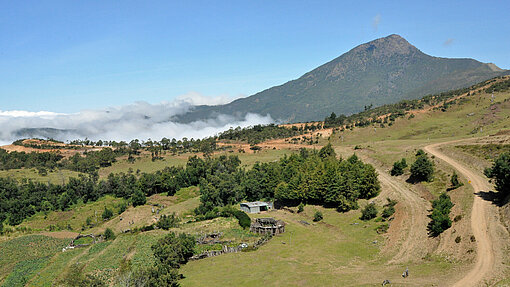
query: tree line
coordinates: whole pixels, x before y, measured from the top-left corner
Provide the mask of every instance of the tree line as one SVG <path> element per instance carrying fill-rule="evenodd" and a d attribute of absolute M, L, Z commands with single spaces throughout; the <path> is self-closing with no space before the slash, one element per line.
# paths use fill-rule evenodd
<path fill-rule="evenodd" d="M 276 162 L 264 163 L 257 163 L 248 171 L 236 168 L 233 172 L 223 170 L 219 170 L 200 181 L 201 204 L 195 211 L 199 214 L 205 214 L 209 212 L 216 212 L 215 208 L 230 205 L 243 200 L 249 200 L 274 199 L 277 206 L 294 206 L 300 203 L 319 204 L 328 207 L 333 207 L 340 211 L 346 211 L 358 208 L 357 199 L 374 197 L 379 193 L 380 187 L 375 169 L 370 164 L 364 164 L 355 154 L 346 160 L 338 159 L 330 144 L 318 151 L 314 150 L 301 149 L 299 154 L 285 156 Z"/>
<path fill-rule="evenodd" d="M 243 200 L 275 200 L 278 205 L 296 205 L 301 202 L 320 204 L 343 211 L 357 208 L 356 199 L 375 197 L 379 192 L 380 188 L 375 169 L 370 165 L 362 163 L 355 155 L 346 160 L 337 159 L 332 146 L 328 145 L 319 151 L 303 149 L 297 154 L 281 158 L 278 162 L 264 163 L 256 163 L 251 169 L 247 170 L 241 167 L 241 162 L 237 156 L 201 157 L 195 156 L 189 158 L 185 167 L 169 167 L 153 173 L 144 173 L 137 175 L 130 173 L 110 174 L 105 180 L 99 180 L 97 175 L 82 175 L 77 178 L 71 178 L 67 184 L 36 183 L 29 180 L 18 181 L 10 178 L 0 178 L 0 222 L 6 221 L 11 225 L 16 225 L 37 212 L 47 212 L 53 210 L 65 210 L 80 201 L 84 202 L 95 201 L 106 194 L 129 200 L 134 206 L 145 204 L 147 196 L 159 193 L 166 193 L 171 196 L 181 188 L 200 185 L 201 203 L 196 210 L 196 214 L 214 216 L 218 212 L 218 208 L 235 204 Z"/>

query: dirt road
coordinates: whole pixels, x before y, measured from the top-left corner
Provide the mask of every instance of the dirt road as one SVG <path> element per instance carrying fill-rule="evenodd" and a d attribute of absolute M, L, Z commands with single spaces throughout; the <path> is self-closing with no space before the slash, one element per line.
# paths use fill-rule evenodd
<path fill-rule="evenodd" d="M 385 198 L 389 197 L 393 199 L 397 199 L 401 203 L 404 208 L 403 212 L 402 221 L 398 226 L 400 235 L 397 240 L 401 243 L 396 254 L 389 260 L 388 264 L 395 264 L 407 262 L 420 258 L 426 255 L 429 250 L 423 246 L 423 242 L 427 241 L 428 237 L 427 231 L 425 227 L 430 219 L 427 217 L 430 206 L 430 202 L 422 198 L 420 195 L 401 179 L 390 176 L 387 170 L 384 170 L 376 160 L 360 152 L 358 155 L 364 162 L 372 164 L 378 173 L 378 178 L 381 183 L 383 190 L 379 197 Z M 352 149 L 344 149 L 336 147 L 337 153 L 345 155 L 350 153 Z"/>
<path fill-rule="evenodd" d="M 416 247 L 426 240 L 428 236 L 426 229 L 422 226 L 426 226 L 428 221 L 427 213 L 430 203 L 425 200 L 413 191 L 406 187 L 405 184 L 393 178 L 386 172 L 377 168 L 379 174 L 378 178 L 383 186 L 385 185 L 394 191 L 405 205 L 405 215 L 401 233 L 405 235 L 402 244 L 398 250 L 397 254 L 388 262 L 389 264 L 407 262 L 416 258 L 420 258 L 424 256 L 426 252 L 426 249 Z"/>
<path fill-rule="evenodd" d="M 488 277 L 493 270 L 495 265 L 495 254 L 493 241 L 498 239 L 492 237 L 489 229 L 491 224 L 498 225 L 500 222 L 490 222 L 494 218 L 489 214 L 494 208 L 490 202 L 486 201 L 479 196 L 475 196 L 471 214 L 471 227 L 477 243 L 477 251 L 476 262 L 470 271 L 452 286 L 477 286 L 481 284 L 484 279 Z M 439 150 L 439 146 L 449 143 L 439 143 L 426 146 L 425 151 L 444 161 L 453 167 L 469 181 L 476 193 L 480 191 L 490 191 L 491 187 L 485 178 L 481 176 L 478 172 L 473 171 L 464 165 L 454 160 L 443 153 Z"/>

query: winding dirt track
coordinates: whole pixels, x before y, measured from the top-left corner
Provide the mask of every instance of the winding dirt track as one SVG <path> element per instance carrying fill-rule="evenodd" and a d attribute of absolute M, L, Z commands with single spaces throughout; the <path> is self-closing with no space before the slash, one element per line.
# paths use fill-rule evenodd
<path fill-rule="evenodd" d="M 428 237 L 426 230 L 422 227 L 426 225 L 428 220 L 427 215 L 427 208 L 429 207 L 429 203 L 414 192 L 409 189 L 405 184 L 394 179 L 383 170 L 377 169 L 381 183 L 394 190 L 403 200 L 406 204 L 404 228 L 408 229 L 406 236 L 398 252 L 388 263 L 397 263 L 409 261 L 415 258 L 420 258 L 422 250 L 416 247 Z"/>
<path fill-rule="evenodd" d="M 428 251 L 423 248 L 418 248 L 428 237 L 427 230 L 422 227 L 427 225 L 429 220 L 427 216 L 430 203 L 413 190 L 404 182 L 393 177 L 385 170 L 371 157 L 363 154 L 359 154 L 363 161 L 372 164 L 378 173 L 378 177 L 383 187 L 383 189 L 391 193 L 393 198 L 397 195 L 397 199 L 403 203 L 405 216 L 403 217 L 402 230 L 402 234 L 399 241 L 403 243 L 399 248 L 397 253 L 389 260 L 388 264 L 392 264 L 408 262 L 414 259 L 423 257 Z"/>
<path fill-rule="evenodd" d="M 489 276 L 495 265 L 495 252 L 493 246 L 493 242 L 497 239 L 492 237 L 489 231 L 489 221 L 492 217 L 488 215 L 491 208 L 491 203 L 482 199 L 481 197 L 475 195 L 471 215 L 471 228 L 477 243 L 477 254 L 476 261 L 473 267 L 465 276 L 451 286 L 478 286 L 485 277 Z M 470 169 L 442 153 L 439 149 L 440 145 L 448 144 L 449 142 L 428 145 L 423 149 L 452 166 L 468 180 L 476 192 L 483 191 L 488 191 L 492 188 L 487 181 L 476 172 Z"/>

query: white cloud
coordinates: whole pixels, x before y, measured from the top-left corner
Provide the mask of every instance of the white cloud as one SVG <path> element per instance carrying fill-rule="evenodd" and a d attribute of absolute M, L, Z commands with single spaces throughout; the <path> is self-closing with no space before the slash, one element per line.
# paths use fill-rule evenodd
<path fill-rule="evenodd" d="M 52 112 L 44 111 L 35 112 L 25 111 L 19 110 L 5 111 L 0 110 L 0 117 L 4 116 L 9 117 L 37 117 L 50 118 L 59 115 L 63 115 L 61 114 Z"/>
<path fill-rule="evenodd" d="M 377 31 L 381 21 L 381 16 L 382 15 L 378 14 L 372 19 L 372 27 L 373 27 L 375 31 Z"/>
<path fill-rule="evenodd" d="M 15 111 L 0 111 L 0 142 L 4 144 L 12 142 L 20 138 L 29 136 L 44 138 L 50 134 L 53 138 L 63 141 L 77 139 L 106 140 L 127 141 L 137 138 L 141 140 L 151 139 L 158 140 L 164 137 L 169 138 L 202 138 L 214 135 L 231 127 L 244 127 L 257 124 L 268 124 L 274 121 L 269 115 L 265 116 L 249 114 L 242 118 L 236 118 L 232 116 L 222 115 L 205 120 L 197 121 L 185 124 L 172 121 L 173 116 L 185 113 L 192 107 L 191 103 L 221 103 L 222 99 L 214 99 L 209 101 L 197 94 L 189 94 L 172 102 L 164 102 L 157 104 L 150 104 L 143 101 L 128 105 L 97 110 L 86 110 L 73 114 L 61 114 L 43 111 L 39 112 Z"/>
<path fill-rule="evenodd" d="M 237 97 L 233 97 L 226 95 L 222 95 L 214 97 L 211 97 L 205 96 L 196 92 L 189 92 L 189 93 L 179 96 L 175 100 L 180 101 L 193 105 L 220 105 L 229 103 L 238 98 L 246 97 L 243 95 L 241 95 Z"/>

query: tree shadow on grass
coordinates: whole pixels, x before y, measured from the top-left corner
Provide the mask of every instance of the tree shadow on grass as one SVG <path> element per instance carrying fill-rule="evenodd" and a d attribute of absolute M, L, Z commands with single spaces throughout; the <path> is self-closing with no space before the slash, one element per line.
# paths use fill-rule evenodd
<path fill-rule="evenodd" d="M 477 196 L 478 196 L 484 200 L 492 202 L 492 204 L 497 205 L 495 206 L 501 207 L 508 203 L 508 200 L 502 197 L 499 193 L 491 191 L 486 192 L 484 191 L 480 191 L 474 194 Z"/>

